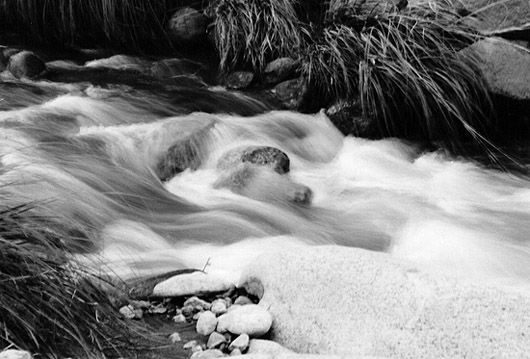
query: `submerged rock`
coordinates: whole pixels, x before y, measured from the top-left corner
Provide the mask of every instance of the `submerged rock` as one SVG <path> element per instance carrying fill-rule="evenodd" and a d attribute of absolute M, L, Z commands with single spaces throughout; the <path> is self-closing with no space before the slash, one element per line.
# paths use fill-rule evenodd
<path fill-rule="evenodd" d="M 208 23 L 208 19 L 199 11 L 189 7 L 185 7 L 180 9 L 174 13 L 168 22 L 168 30 L 173 39 L 180 42 L 189 42 L 201 40 L 205 37 Z"/>
<path fill-rule="evenodd" d="M 219 317 L 218 322 L 217 331 L 224 333 L 227 331 L 234 334 L 248 334 L 249 336 L 258 337 L 267 333 L 271 327 L 272 323 L 272 316 L 264 307 L 253 304 L 239 307 Z"/>
<path fill-rule="evenodd" d="M 299 62 L 288 57 L 282 57 L 284 58 L 279 58 L 267 64 L 267 65 L 263 73 L 264 82 L 267 84 L 276 84 L 283 81 L 287 80 L 296 76 L 296 73 L 299 66 Z"/>
<path fill-rule="evenodd" d="M 176 297 L 196 295 L 206 294 L 227 291 L 233 284 L 219 277 L 201 272 L 193 272 L 193 273 L 178 275 L 168 279 L 156 285 L 153 290 L 152 296 L 157 297 Z"/>
<path fill-rule="evenodd" d="M 276 148 L 267 146 L 250 146 L 246 147 L 241 147 L 231 150 L 224 154 L 218 162 L 217 167 L 220 169 L 229 169 L 245 162 L 251 163 L 256 165 L 269 167 L 280 174 L 288 173 L 290 169 L 290 161 L 288 156 L 282 151 Z"/>
<path fill-rule="evenodd" d="M 23 51 L 13 55 L 9 58 L 9 62 L 7 67 L 10 72 L 17 78 L 28 78 L 32 79 L 42 74 L 46 70 L 46 66 L 44 62 L 36 55 L 32 52 L 28 51 Z"/>
<path fill-rule="evenodd" d="M 530 51 L 501 38 L 488 38 L 479 41 L 462 51 L 462 53 L 476 57 L 483 74 L 490 89 L 493 93 L 520 100 L 530 100 Z"/>
<path fill-rule="evenodd" d="M 436 277 L 421 273 L 415 268 L 384 253 L 334 246 L 320 246 L 287 250 L 258 257 L 246 270 L 242 280 L 247 282 L 247 290 L 261 296 L 260 306 L 268 308 L 274 318 L 271 339 L 298 352 L 345 355 L 366 355 L 401 358 L 470 357 L 476 358 L 493 357 L 524 358 L 530 345 L 530 338 L 527 334 L 530 328 L 530 298 L 489 288 L 476 287 L 443 277 Z"/>
<path fill-rule="evenodd" d="M 236 71 L 231 73 L 226 77 L 224 81 L 224 85 L 229 89 L 239 90 L 248 88 L 254 79 L 254 73 L 247 71 Z"/>

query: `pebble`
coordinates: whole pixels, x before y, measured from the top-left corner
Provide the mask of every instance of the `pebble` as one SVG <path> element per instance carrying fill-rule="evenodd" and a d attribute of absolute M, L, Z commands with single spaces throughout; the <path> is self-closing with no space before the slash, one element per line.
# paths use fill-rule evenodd
<path fill-rule="evenodd" d="M 32 356 L 30 352 L 26 351 L 12 349 L 8 349 L 0 352 L 0 359 L 32 359 Z"/>
<path fill-rule="evenodd" d="M 229 290 L 234 285 L 230 282 L 217 276 L 198 271 L 196 272 L 177 275 L 159 283 L 154 287 L 152 295 L 156 297 L 178 297 L 221 292 Z"/>
<path fill-rule="evenodd" d="M 214 332 L 210 334 L 210 335 L 206 345 L 208 349 L 218 348 L 218 347 L 227 342 L 225 336 L 219 333 L 215 332 Z"/>
<path fill-rule="evenodd" d="M 178 323 L 186 323 L 187 321 L 186 317 L 182 314 L 178 314 L 173 317 L 173 322 Z"/>
<path fill-rule="evenodd" d="M 210 311 L 206 311 L 200 314 L 197 322 L 196 331 L 200 334 L 205 336 L 209 335 L 213 332 L 214 332 L 216 327 L 218 323 L 218 321 L 215 315 L 215 314 Z"/>
<path fill-rule="evenodd" d="M 197 340 L 192 340 L 190 341 L 189 341 L 183 345 L 183 349 L 188 350 L 188 349 L 192 349 L 194 347 L 198 345 L 198 344 Z"/>
<path fill-rule="evenodd" d="M 239 296 L 234 302 L 235 305 L 242 305 L 253 304 L 253 302 L 246 296 Z"/>
<path fill-rule="evenodd" d="M 143 301 L 131 300 L 129 304 L 136 309 L 146 309 L 150 307 L 151 307 L 151 303 L 148 301 Z"/>
<path fill-rule="evenodd" d="M 240 334 L 229 346 L 229 350 L 239 349 L 242 353 L 243 352 L 248 348 L 250 340 L 250 338 L 248 334 Z"/>
<path fill-rule="evenodd" d="M 177 343 L 182 341 L 182 339 L 179 333 L 175 332 L 170 335 L 169 338 L 172 343 Z"/>
<path fill-rule="evenodd" d="M 132 306 L 131 305 L 127 305 L 120 308 L 119 311 L 122 316 L 127 319 L 136 319 L 134 318 L 140 319 L 143 317 L 143 313 L 142 309 L 136 309 Z"/>
<path fill-rule="evenodd" d="M 204 349 L 203 345 L 195 345 L 195 346 L 191 348 L 191 352 L 194 353 L 203 351 Z"/>
<path fill-rule="evenodd" d="M 158 305 L 149 307 L 149 313 L 156 314 L 163 314 L 167 312 L 167 308 L 165 305 L 161 304 Z"/>
<path fill-rule="evenodd" d="M 196 352 L 191 356 L 191 359 L 210 359 L 215 358 L 224 357 L 225 355 L 221 350 L 215 349 L 208 349 L 208 350 Z"/>
<path fill-rule="evenodd" d="M 228 331 L 235 334 L 241 334 L 245 333 L 250 336 L 257 337 L 264 335 L 269 331 L 272 325 L 272 317 L 270 313 L 261 306 L 253 304 L 249 305 L 241 306 L 228 312 L 218 318 L 217 331 L 223 333 Z"/>
<path fill-rule="evenodd" d="M 226 301 L 223 299 L 218 299 L 211 303 L 211 309 L 210 309 L 214 314 L 219 315 L 226 313 L 228 308 Z"/>
<path fill-rule="evenodd" d="M 210 310 L 212 304 L 204 300 L 197 297 L 198 296 L 193 296 L 185 301 L 183 304 L 184 307 L 189 306 L 193 307 L 197 310 Z"/>

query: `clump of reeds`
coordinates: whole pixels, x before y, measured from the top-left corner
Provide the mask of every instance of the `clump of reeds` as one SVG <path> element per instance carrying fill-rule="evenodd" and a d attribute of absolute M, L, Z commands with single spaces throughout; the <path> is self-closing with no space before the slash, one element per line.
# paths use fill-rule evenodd
<path fill-rule="evenodd" d="M 236 67 L 253 69 L 258 72 L 263 69 L 267 62 L 279 57 L 287 56 L 298 58 L 304 46 L 304 40 L 295 8 L 296 0 L 218 0 L 212 4 L 210 11 L 215 18 L 213 33 L 215 43 L 220 59 L 220 67 L 224 72 Z"/>
<path fill-rule="evenodd" d="M 75 239 L 67 237 L 60 225 L 54 224 L 53 220 L 42 218 L 31 213 L 36 204 L 6 205 L 4 200 L 0 213 L 0 348 L 14 347 L 26 350 L 46 358 L 117 356 L 132 332 L 119 315 L 101 288 L 93 283 L 94 277 L 72 262 L 69 243 Z"/>

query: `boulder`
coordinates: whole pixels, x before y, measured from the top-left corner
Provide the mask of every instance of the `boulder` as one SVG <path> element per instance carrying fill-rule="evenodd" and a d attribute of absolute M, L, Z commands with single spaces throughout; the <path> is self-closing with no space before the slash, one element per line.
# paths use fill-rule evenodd
<path fill-rule="evenodd" d="M 264 146 L 248 146 L 244 147 L 239 147 L 231 150 L 224 154 L 218 162 L 217 167 L 220 169 L 229 169 L 235 167 L 241 163 L 249 162 L 256 165 L 269 167 L 279 174 L 284 174 L 289 172 L 290 168 L 290 161 L 288 156 L 282 151 L 274 147 Z"/>
<path fill-rule="evenodd" d="M 174 13 L 168 22 L 168 31 L 175 41 L 182 42 L 191 42 L 201 40 L 205 37 L 208 23 L 208 20 L 202 12 L 189 7 L 185 7 L 180 9 Z"/>
<path fill-rule="evenodd" d="M 227 291 L 233 284 L 220 277 L 202 272 L 193 272 L 193 273 L 178 275 L 170 278 L 161 282 L 154 287 L 152 294 L 153 297 L 176 297 L 208 294 Z"/>
<path fill-rule="evenodd" d="M 254 79 L 254 73 L 247 71 L 236 71 L 229 74 L 224 80 L 224 84 L 228 89 L 239 90 L 248 88 L 251 84 Z"/>
<path fill-rule="evenodd" d="M 211 335 L 215 330 L 218 324 L 218 321 L 216 317 L 211 311 L 206 311 L 199 314 L 198 320 L 196 326 L 196 332 L 202 335 L 207 336 Z"/>
<path fill-rule="evenodd" d="M 306 96 L 308 91 L 308 87 L 306 81 L 302 78 L 298 78 L 282 82 L 275 86 L 272 91 L 273 95 L 282 103 L 285 108 L 293 110 L 298 109 L 302 106 L 304 99 Z"/>
<path fill-rule="evenodd" d="M 8 349 L 0 352 L 0 359 L 32 359 L 32 354 L 26 351 L 12 349 Z"/>
<path fill-rule="evenodd" d="M 505 96 L 519 100 L 530 100 L 530 51 L 501 38 L 487 38 L 477 42 L 466 49 L 462 50 L 462 54 L 476 57 L 481 70 L 491 91 L 496 94 Z"/>
<path fill-rule="evenodd" d="M 234 334 L 247 334 L 253 337 L 258 337 L 266 334 L 272 326 L 272 317 L 268 311 L 263 307 L 258 305 L 253 304 L 239 307 L 219 317 L 218 320 L 217 331 L 223 333 L 227 331 Z"/>
<path fill-rule="evenodd" d="M 7 68 L 16 78 L 29 78 L 31 79 L 36 77 L 43 73 L 46 69 L 45 63 L 36 55 L 32 52 L 28 51 L 23 51 L 10 56 L 9 61 Z"/>
<path fill-rule="evenodd" d="M 526 356 L 530 347 L 530 298 L 523 295 L 460 283 L 454 279 L 422 273 L 415 267 L 392 257 L 388 254 L 338 246 L 319 246 L 284 251 L 260 256 L 246 270 L 242 278 L 248 291 L 261 297 L 260 305 L 268 309 L 274 318 L 271 339 L 297 352 L 357 356 L 367 355 L 397 358 L 482 358 L 486 357 L 521 358 Z"/>
<path fill-rule="evenodd" d="M 374 137 L 378 132 L 374 123 L 374 122 L 367 118 L 363 117 L 362 110 L 359 102 L 355 101 L 347 101 L 339 100 L 327 109 L 325 113 L 339 130 L 346 135 L 352 135 L 360 137 Z"/>
<path fill-rule="evenodd" d="M 263 79 L 264 83 L 269 84 L 275 84 L 289 79 L 295 77 L 299 66 L 299 62 L 291 58 L 287 57 L 282 57 L 284 58 L 279 58 L 267 64 L 263 73 Z"/>

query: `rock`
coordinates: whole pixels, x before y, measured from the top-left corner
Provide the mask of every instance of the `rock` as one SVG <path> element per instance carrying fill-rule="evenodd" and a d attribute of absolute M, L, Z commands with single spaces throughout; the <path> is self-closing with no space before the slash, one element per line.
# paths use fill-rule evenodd
<path fill-rule="evenodd" d="M 228 307 L 226 301 L 223 299 L 217 299 L 211 303 L 211 310 L 214 314 L 219 315 L 226 313 Z"/>
<path fill-rule="evenodd" d="M 175 344 L 182 341 L 182 339 L 179 333 L 177 332 L 173 333 L 169 336 L 170 341 Z"/>
<path fill-rule="evenodd" d="M 190 7 L 185 7 L 180 9 L 173 14 L 168 23 L 168 30 L 173 39 L 179 42 L 190 42 L 202 40 L 205 36 L 208 23 L 208 19 L 200 12 Z"/>
<path fill-rule="evenodd" d="M 253 304 L 253 302 L 246 296 L 238 296 L 234 302 L 235 305 L 242 305 Z"/>
<path fill-rule="evenodd" d="M 133 308 L 138 309 L 147 309 L 151 307 L 151 302 L 147 301 L 135 300 L 131 300 L 129 303 Z"/>
<path fill-rule="evenodd" d="M 141 319 L 143 316 L 143 310 L 141 309 L 137 309 L 130 305 L 127 305 L 120 308 L 119 311 L 122 316 L 127 319 Z"/>
<path fill-rule="evenodd" d="M 414 266 L 392 257 L 388 254 L 338 246 L 320 246 L 285 250 L 260 256 L 244 272 L 242 279 L 249 293 L 261 296 L 260 305 L 268 309 L 274 318 L 271 339 L 298 352 L 343 355 L 369 355 L 395 358 L 488 357 L 521 358 L 526 356 L 530 347 L 529 325 L 530 321 L 530 298 L 519 294 L 461 283 L 454 279 L 419 272 Z"/>
<path fill-rule="evenodd" d="M 293 353 L 292 351 L 275 342 L 270 340 L 258 339 L 252 339 L 249 343 L 248 354 L 269 354 L 275 357 L 280 354 Z"/>
<path fill-rule="evenodd" d="M 289 172 L 290 168 L 290 161 L 288 156 L 282 151 L 274 147 L 266 146 L 246 146 L 244 147 L 239 147 L 231 150 L 224 154 L 218 162 L 217 167 L 220 169 L 229 169 L 236 166 L 242 162 L 246 162 L 261 166 L 266 166 L 271 168 L 279 174 L 284 174 Z"/>
<path fill-rule="evenodd" d="M 192 340 L 187 342 L 183 345 L 183 349 L 188 350 L 190 350 L 200 344 L 196 341 L 198 340 Z"/>
<path fill-rule="evenodd" d="M 337 128 L 345 135 L 352 135 L 360 137 L 374 137 L 378 132 L 375 123 L 364 117 L 363 118 L 362 109 L 359 101 L 346 101 L 340 100 L 335 103 L 326 110 L 326 114 Z"/>
<path fill-rule="evenodd" d="M 187 321 L 186 317 L 182 314 L 177 314 L 172 318 L 173 322 L 178 323 L 186 323 Z"/>
<path fill-rule="evenodd" d="M 282 82 L 275 86 L 272 91 L 273 95 L 282 103 L 285 108 L 293 110 L 299 109 L 302 105 L 305 97 L 308 91 L 308 87 L 306 81 L 302 78 L 298 78 Z"/>
<path fill-rule="evenodd" d="M 209 349 L 204 351 L 196 352 L 191 356 L 191 359 L 210 359 L 215 358 L 224 357 L 225 355 L 221 350 L 215 349 Z"/>
<path fill-rule="evenodd" d="M 219 333 L 215 332 L 211 333 L 207 342 L 207 348 L 210 349 L 217 348 L 223 344 L 228 342 L 227 341 L 225 337 L 225 336 Z"/>
<path fill-rule="evenodd" d="M 267 64 L 263 74 L 264 78 L 264 82 L 267 84 L 276 84 L 283 81 L 287 80 L 295 76 L 299 66 L 299 63 L 291 58 L 287 57 L 282 57 L 284 58 L 279 58 Z"/>
<path fill-rule="evenodd" d="M 0 352 L 0 359 L 32 359 L 32 357 L 31 353 L 27 351 L 11 349 L 7 349 Z"/>
<path fill-rule="evenodd" d="M 36 77 L 43 73 L 46 69 L 46 65 L 38 56 L 33 53 L 29 51 L 22 51 L 11 56 L 9 60 L 7 68 L 16 78 L 29 78 L 31 79 Z"/>
<path fill-rule="evenodd" d="M 155 306 L 151 306 L 148 310 L 149 313 L 154 314 L 163 314 L 167 312 L 167 307 L 162 303 Z"/>
<path fill-rule="evenodd" d="M 196 307 L 190 306 L 183 306 L 181 310 L 183 315 L 186 317 L 191 317 L 196 313 L 195 308 Z"/>
<path fill-rule="evenodd" d="M 183 303 L 184 308 L 186 306 L 190 306 L 195 308 L 195 310 L 209 310 L 212 306 L 212 304 L 204 300 L 197 297 L 198 296 L 194 296 L 189 298 Z"/>
<path fill-rule="evenodd" d="M 247 71 L 236 71 L 231 73 L 225 78 L 223 83 L 228 89 L 239 90 L 248 88 L 254 79 L 254 73 Z"/>
<path fill-rule="evenodd" d="M 196 329 L 197 333 L 201 334 L 202 335 L 207 336 L 214 332 L 218 324 L 218 321 L 216 317 L 213 313 L 209 311 L 205 311 L 200 315 L 197 322 Z"/>
<path fill-rule="evenodd" d="M 239 349 L 235 349 L 230 352 L 230 356 L 238 356 L 242 355 L 242 353 Z"/>
<path fill-rule="evenodd" d="M 84 66 L 88 68 L 101 68 L 118 70 L 125 71 L 145 72 L 150 67 L 151 63 L 141 59 L 141 58 L 132 56 L 124 55 L 113 55 L 113 56 L 106 58 L 94 60 L 86 62 Z"/>
<path fill-rule="evenodd" d="M 205 350 L 205 345 L 201 345 L 200 344 L 193 346 L 191 349 L 191 351 L 192 353 L 201 352 Z"/>
<path fill-rule="evenodd" d="M 219 277 L 201 272 L 193 272 L 193 273 L 178 275 L 170 278 L 158 284 L 154 287 L 152 295 L 155 297 L 177 297 L 195 295 L 208 294 L 225 291 L 233 284 Z"/>
<path fill-rule="evenodd" d="M 214 188 L 225 188 L 237 194 L 261 201 L 277 203 L 291 203 L 309 205 L 312 197 L 312 191 L 306 186 L 293 182 L 289 177 L 281 175 L 269 168 L 256 166 L 251 164 L 243 164 L 230 171 L 221 175 L 219 179 L 214 183 Z"/>
<path fill-rule="evenodd" d="M 243 305 L 235 304 L 231 306 L 230 306 L 227 311 L 228 312 L 229 312 L 238 308 L 242 306 Z"/>
<path fill-rule="evenodd" d="M 194 320 L 198 320 L 200 316 L 202 313 L 202 312 L 198 313 L 197 313 L 192 316 L 193 321 Z"/>
<path fill-rule="evenodd" d="M 234 334 L 242 334 L 246 333 L 250 336 L 257 337 L 264 335 L 268 332 L 272 324 L 272 316 L 264 307 L 253 304 L 239 307 L 219 317 L 218 322 L 217 330 L 222 333 L 228 331 Z"/>
<path fill-rule="evenodd" d="M 520 100 L 530 100 L 530 53 L 529 51 L 500 38 L 488 38 L 477 42 L 464 50 L 461 53 L 466 55 L 475 56 L 478 60 L 479 65 L 488 85 L 493 93 Z"/>
<path fill-rule="evenodd" d="M 364 17 L 369 16 L 375 17 L 381 15 L 392 13 L 399 9 L 406 7 L 408 2 L 405 0 L 365 0 L 361 1 L 355 0 L 331 0 L 329 3 L 329 14 L 341 16 L 342 14 L 342 9 L 347 9 L 347 14 L 351 13 L 352 15 Z"/>
<path fill-rule="evenodd" d="M 249 344 L 250 340 L 249 335 L 244 333 L 244 334 L 239 335 L 229 346 L 229 350 L 239 349 L 242 352 L 246 351 L 246 350 L 249 346 Z"/>

